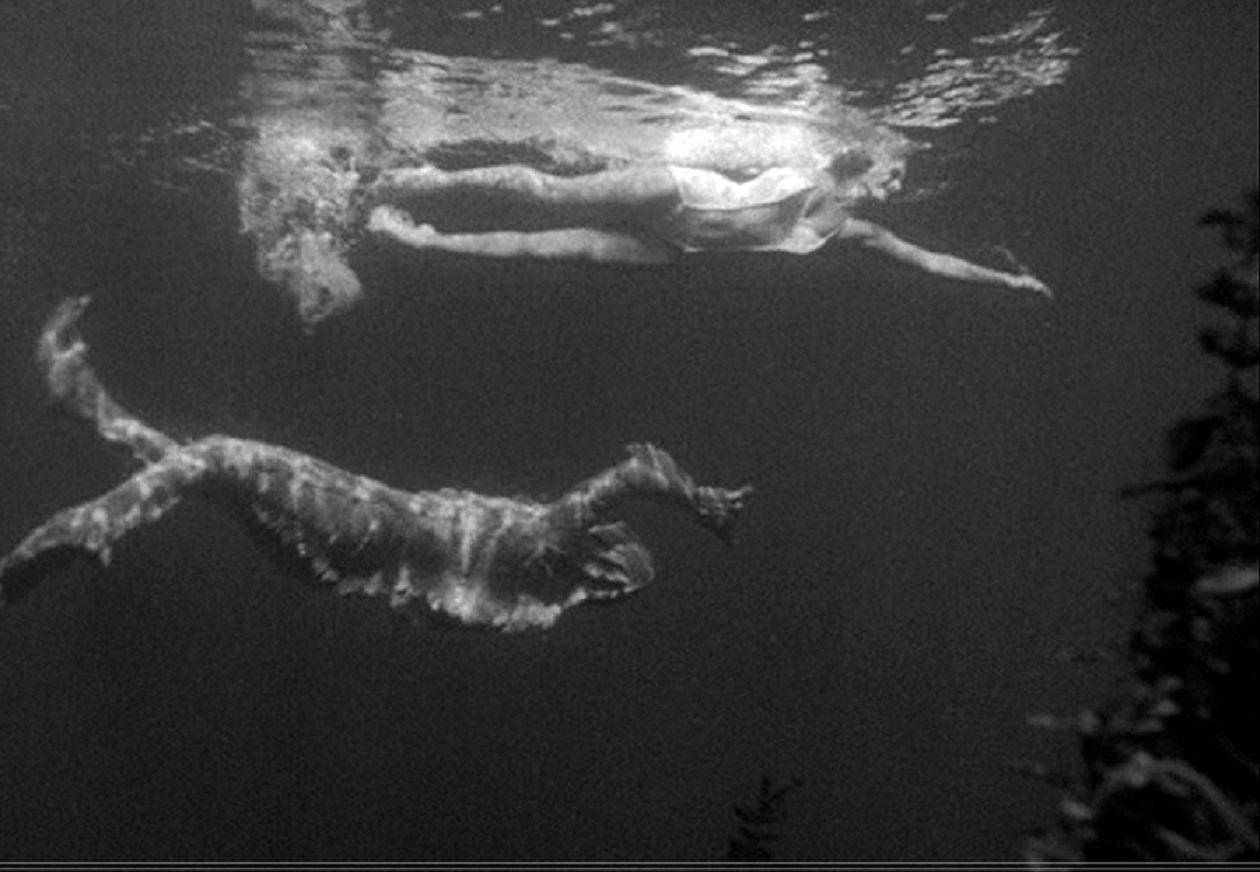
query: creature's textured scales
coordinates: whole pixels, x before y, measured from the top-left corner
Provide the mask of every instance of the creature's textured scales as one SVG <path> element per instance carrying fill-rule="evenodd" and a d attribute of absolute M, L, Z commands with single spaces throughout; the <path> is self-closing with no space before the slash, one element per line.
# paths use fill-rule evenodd
<path fill-rule="evenodd" d="M 155 522 L 190 493 L 201 493 L 239 507 L 309 564 L 315 575 L 344 593 L 387 596 L 392 606 L 414 615 L 438 613 L 464 624 L 511 630 L 550 626 L 567 607 L 589 600 L 624 597 L 653 580 L 650 554 L 625 524 L 607 517 L 625 499 L 638 497 L 683 508 L 725 539 L 750 489 L 729 490 L 696 485 L 665 452 L 650 445 L 631 445 L 628 459 L 577 486 L 552 503 L 488 496 L 460 490 L 408 493 L 280 446 L 217 435 L 182 444 L 135 419 L 109 397 L 86 361 L 86 347 L 76 327 L 88 298 L 64 300 L 40 337 L 39 356 L 52 397 L 66 409 L 92 421 L 104 438 L 127 445 L 145 467 L 102 497 L 56 513 L 0 561 L 0 601 L 17 601 L 56 563 L 80 552 L 108 565 L 113 544 L 139 525 Z"/>

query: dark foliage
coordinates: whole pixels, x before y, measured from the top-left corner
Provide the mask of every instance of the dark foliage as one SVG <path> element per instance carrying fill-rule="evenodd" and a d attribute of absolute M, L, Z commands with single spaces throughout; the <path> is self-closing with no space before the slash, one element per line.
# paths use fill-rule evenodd
<path fill-rule="evenodd" d="M 1260 191 L 1249 194 L 1244 211 L 1211 211 L 1201 223 L 1219 228 L 1232 261 L 1196 291 L 1200 299 L 1229 313 L 1231 325 L 1201 332 L 1201 348 L 1228 366 L 1227 386 L 1207 401 L 1203 412 L 1173 425 L 1168 436 L 1168 478 L 1127 490 L 1128 494 L 1161 494 L 1149 528 L 1154 547 L 1153 569 L 1144 580 L 1144 600 L 1128 644 L 1129 676 L 1122 692 L 1099 708 L 1069 719 L 1036 716 L 1034 725 L 1070 728 L 1077 736 L 1083 771 L 1075 774 L 1056 773 L 1034 763 L 1019 767 L 1063 791 L 1056 826 L 1031 837 L 1024 851 L 1029 862 L 1260 860 L 1257 833 L 1260 829 L 1260 704 L 1257 561 L 1260 544 L 1256 378 Z"/>
<path fill-rule="evenodd" d="M 803 784 L 798 777 L 778 785 L 769 775 L 762 775 L 756 802 L 749 804 L 737 804 L 732 808 L 738 821 L 735 834 L 730 838 L 726 860 L 730 861 L 753 862 L 765 862 L 774 860 L 769 846 L 781 838 L 780 828 L 784 817 L 784 807 L 787 797 Z"/>

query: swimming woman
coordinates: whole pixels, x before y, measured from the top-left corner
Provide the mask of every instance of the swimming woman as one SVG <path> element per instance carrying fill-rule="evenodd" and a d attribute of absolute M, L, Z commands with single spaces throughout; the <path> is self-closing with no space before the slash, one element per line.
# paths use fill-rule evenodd
<path fill-rule="evenodd" d="M 921 271 L 952 280 L 1029 291 L 1049 297 L 1050 289 L 1031 274 L 1005 272 L 916 246 L 877 224 L 854 217 L 846 207 L 854 198 L 854 182 L 866 165 L 852 153 L 842 153 L 820 170 L 775 166 L 743 181 L 709 169 L 667 164 L 647 164 L 577 176 L 554 176 L 523 165 L 505 165 L 446 171 L 431 166 L 384 170 L 368 190 L 368 230 L 412 248 L 503 258 L 570 259 L 609 264 L 667 264 L 690 251 L 777 251 L 806 255 L 830 243 L 853 243 Z M 525 208 L 531 215 L 529 229 L 506 228 L 474 233 L 442 232 L 429 223 L 415 223 L 407 211 L 450 196 L 484 199 L 488 210 L 499 204 Z"/>

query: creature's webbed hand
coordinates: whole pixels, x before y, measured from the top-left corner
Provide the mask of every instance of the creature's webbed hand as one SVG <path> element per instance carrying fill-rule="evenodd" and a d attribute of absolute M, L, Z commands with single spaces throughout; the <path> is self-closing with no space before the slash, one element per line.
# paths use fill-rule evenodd
<path fill-rule="evenodd" d="M 753 493 L 752 486 L 745 486 L 734 490 L 701 486 L 696 489 L 694 504 L 700 523 L 712 530 L 725 544 L 732 545 L 734 528 L 744 508 L 744 499 Z"/>

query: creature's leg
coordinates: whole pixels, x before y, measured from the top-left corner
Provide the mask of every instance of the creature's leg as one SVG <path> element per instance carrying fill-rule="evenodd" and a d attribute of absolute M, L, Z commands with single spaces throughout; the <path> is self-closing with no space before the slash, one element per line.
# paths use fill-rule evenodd
<path fill-rule="evenodd" d="M 30 534 L 0 563 L 0 602 L 18 600 L 53 568 L 80 553 L 107 565 L 113 544 L 139 525 L 156 522 L 188 495 L 210 488 L 249 509 L 327 578 L 336 577 L 329 563 L 334 548 L 365 554 L 396 536 L 409 512 L 408 495 L 284 447 L 221 436 L 211 436 L 174 449 L 102 497 L 59 512 Z"/>
<path fill-rule="evenodd" d="M 339 540 L 359 549 L 387 538 L 395 532 L 394 519 L 407 514 L 406 497 L 383 485 L 281 447 L 218 436 L 208 437 L 184 446 L 139 422 L 110 399 L 86 360 L 86 348 L 75 327 L 88 299 L 76 298 L 62 302 L 40 337 L 38 354 L 53 398 L 67 409 L 92 421 L 105 438 L 127 444 L 149 466 L 104 496 L 60 512 L 41 525 L 0 562 L 0 602 L 18 600 L 54 566 L 81 552 L 107 564 L 112 544 L 139 525 L 157 521 L 186 495 L 211 481 L 251 506 L 256 516 L 276 529 L 322 570 L 328 569 L 322 550 Z"/>
<path fill-rule="evenodd" d="M 519 202 L 526 202 L 558 208 L 573 207 L 600 216 L 621 208 L 634 209 L 672 205 L 679 194 L 672 174 L 662 165 L 643 166 L 570 177 L 554 176 L 522 165 L 505 165 L 446 172 L 432 167 L 383 171 L 368 194 L 368 203 L 404 203 L 410 198 L 446 191 L 455 191 L 488 194 Z"/>
<path fill-rule="evenodd" d="M 79 552 L 108 564 L 113 543 L 140 524 L 154 522 L 177 504 L 185 493 L 200 482 L 211 468 L 191 447 L 175 449 L 102 497 L 59 512 L 31 533 L 7 556 L 0 561 L 0 603 L 16 601 L 22 597 L 46 574 Z"/>
<path fill-rule="evenodd" d="M 139 421 L 112 400 L 101 385 L 86 360 L 87 347 L 78 330 L 78 322 L 90 301 L 88 296 L 66 298 L 62 301 L 46 325 L 39 339 L 37 353 L 52 400 L 66 410 L 94 423 L 99 433 L 106 439 L 127 445 L 139 460 L 153 462 L 179 447 L 176 441 Z"/>
<path fill-rule="evenodd" d="M 582 530 L 602 521 L 618 504 L 637 497 L 682 507 L 692 512 L 700 522 L 728 543 L 743 506 L 743 501 L 753 491 L 749 485 L 735 490 L 696 485 L 666 452 L 649 444 L 633 444 L 627 447 L 631 456 L 619 464 L 576 486 L 552 505 L 550 518 L 558 527 Z"/>
<path fill-rule="evenodd" d="M 591 228 L 573 228 L 530 232 L 502 231 L 470 234 L 440 233 L 429 225 L 416 225 L 404 214 L 391 207 L 376 207 L 367 228 L 405 245 L 422 250 L 429 249 L 487 257 L 583 260 L 608 264 L 662 264 L 673 262 L 676 251 L 651 237 Z"/>
<path fill-rule="evenodd" d="M 86 361 L 87 347 L 78 330 L 78 322 L 91 299 L 85 296 L 63 299 L 47 323 L 38 341 L 37 356 L 53 401 L 68 412 L 90 420 L 105 439 L 125 444 L 149 467 L 99 499 L 57 513 L 29 536 L 9 555 L 0 561 L 0 602 L 20 599 L 52 566 L 79 551 L 97 556 L 102 562 L 108 562 L 111 543 L 143 521 L 156 519 L 178 502 L 180 488 L 194 484 L 204 472 L 204 464 L 185 454 L 176 441 L 138 421 L 110 398 Z"/>

